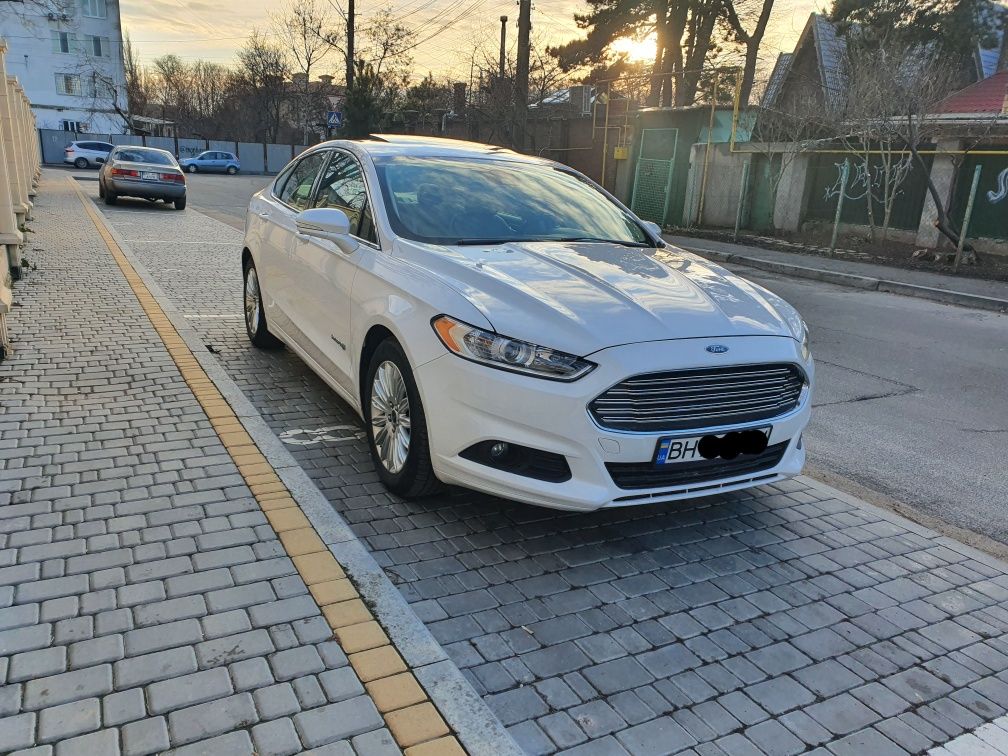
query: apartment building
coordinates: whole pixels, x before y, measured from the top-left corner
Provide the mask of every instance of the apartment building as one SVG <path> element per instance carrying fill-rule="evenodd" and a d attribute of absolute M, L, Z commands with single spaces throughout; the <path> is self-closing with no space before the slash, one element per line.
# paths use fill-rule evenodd
<path fill-rule="evenodd" d="M 125 78 L 119 0 L 0 0 L 0 36 L 8 45 L 6 61 L 7 74 L 18 78 L 32 104 L 39 127 L 77 132 L 104 133 L 125 133 L 126 120 L 121 114 L 126 112 Z"/>

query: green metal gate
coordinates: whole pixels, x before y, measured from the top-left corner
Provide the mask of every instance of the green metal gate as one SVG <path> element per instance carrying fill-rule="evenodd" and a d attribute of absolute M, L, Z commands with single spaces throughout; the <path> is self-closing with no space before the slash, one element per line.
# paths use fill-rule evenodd
<path fill-rule="evenodd" d="M 661 224 L 665 224 L 671 190 L 673 167 L 677 148 L 678 128 L 653 128 L 641 130 L 640 147 L 636 166 L 630 206 L 633 212 L 641 218 Z"/>

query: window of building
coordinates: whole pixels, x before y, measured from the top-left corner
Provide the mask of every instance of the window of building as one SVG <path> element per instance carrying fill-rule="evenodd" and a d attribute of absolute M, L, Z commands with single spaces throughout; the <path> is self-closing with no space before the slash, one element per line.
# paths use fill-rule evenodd
<path fill-rule="evenodd" d="M 87 49 L 90 54 L 99 57 L 110 57 L 110 42 L 108 37 L 94 36 L 88 34 L 87 41 Z"/>
<path fill-rule="evenodd" d="M 80 0 L 81 4 L 82 12 L 85 17 L 100 18 L 106 18 L 107 14 L 106 4 L 106 0 Z"/>
<path fill-rule="evenodd" d="M 82 93 L 80 76 L 76 74 L 63 73 L 59 73 L 55 76 L 57 92 L 64 95 L 75 95 L 79 96 Z"/>
<path fill-rule="evenodd" d="M 86 126 L 84 122 L 67 120 L 62 120 L 62 130 L 69 132 L 74 132 L 78 133 L 86 131 Z"/>
<path fill-rule="evenodd" d="M 62 53 L 66 54 L 76 52 L 77 47 L 75 34 L 68 32 L 55 30 L 51 30 L 52 50 L 55 53 Z"/>

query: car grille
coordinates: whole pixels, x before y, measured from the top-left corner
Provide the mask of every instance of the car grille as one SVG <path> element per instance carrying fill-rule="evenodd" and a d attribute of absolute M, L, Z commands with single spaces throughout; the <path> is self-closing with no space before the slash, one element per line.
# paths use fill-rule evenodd
<path fill-rule="evenodd" d="M 659 465 L 652 462 L 638 463 L 605 463 L 615 484 L 622 489 L 638 489 L 685 485 L 760 472 L 775 467 L 782 459 L 789 442 L 785 441 L 769 447 L 759 455 L 744 455 L 731 460 L 717 459 Z"/>
<path fill-rule="evenodd" d="M 773 418 L 794 409 L 798 404 L 805 381 L 803 372 L 796 365 L 782 363 L 699 369 L 638 375 L 627 379 L 609 389 L 589 404 L 589 410 L 598 424 L 606 429 L 641 432 L 677 430 L 731 425 Z"/>

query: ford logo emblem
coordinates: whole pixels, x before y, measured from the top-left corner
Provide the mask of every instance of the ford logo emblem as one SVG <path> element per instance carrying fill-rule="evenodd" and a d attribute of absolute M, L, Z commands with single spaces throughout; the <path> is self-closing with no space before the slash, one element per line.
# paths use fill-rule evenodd
<path fill-rule="evenodd" d="M 730 350 L 727 346 L 720 344 L 711 344 L 706 347 L 706 351 L 715 354 L 721 354 L 725 353 Z"/>

